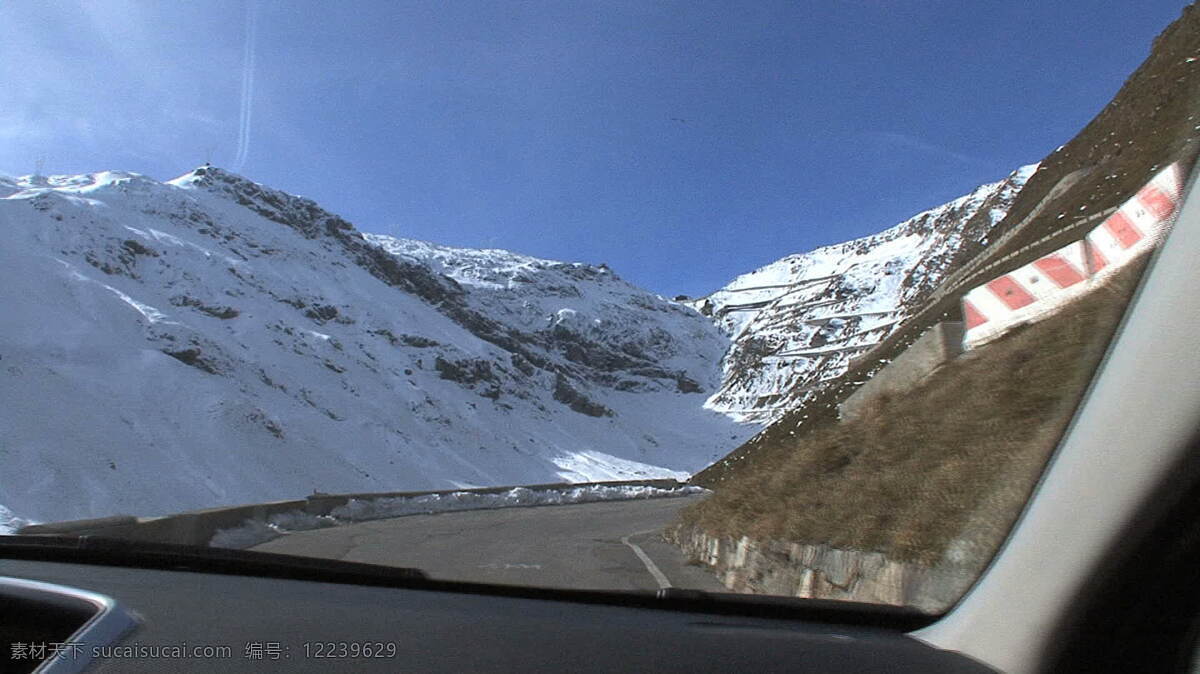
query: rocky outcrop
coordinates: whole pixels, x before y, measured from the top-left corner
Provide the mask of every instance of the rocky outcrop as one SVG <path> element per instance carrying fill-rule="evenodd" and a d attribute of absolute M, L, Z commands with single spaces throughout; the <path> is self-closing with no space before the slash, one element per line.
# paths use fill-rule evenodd
<path fill-rule="evenodd" d="M 553 394 L 555 400 L 566 405 L 573 411 L 593 417 L 611 417 L 615 414 L 606 407 L 589 399 L 571 386 L 563 375 L 557 374 Z"/>

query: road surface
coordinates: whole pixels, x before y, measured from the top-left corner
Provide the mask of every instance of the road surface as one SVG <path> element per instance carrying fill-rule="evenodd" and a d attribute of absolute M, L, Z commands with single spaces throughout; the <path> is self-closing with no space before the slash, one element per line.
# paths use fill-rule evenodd
<path fill-rule="evenodd" d="M 704 496 L 691 496 L 532 507 L 515 507 L 409 516 L 324 529 L 293 533 L 256 546 L 254 550 L 396 566 L 418 567 L 435 579 L 594 590 L 655 590 L 666 586 L 722 592 L 725 588 L 704 568 L 688 564 L 680 549 L 660 539 L 663 527 L 674 520 L 679 510 Z"/>

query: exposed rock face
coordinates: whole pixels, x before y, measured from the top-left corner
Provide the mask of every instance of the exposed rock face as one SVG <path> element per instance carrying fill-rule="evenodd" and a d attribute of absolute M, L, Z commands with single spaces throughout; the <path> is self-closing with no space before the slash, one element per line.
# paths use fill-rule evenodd
<path fill-rule="evenodd" d="M 558 374 L 555 381 L 554 396 L 555 400 L 564 404 L 574 411 L 594 417 L 613 416 L 613 412 L 602 405 L 592 401 L 572 387 L 565 376 Z"/>
<path fill-rule="evenodd" d="M 456 249 L 418 241 L 367 234 L 366 238 L 399 259 L 439 272 L 465 290 L 460 305 L 447 313 L 473 330 L 532 366 L 600 386 L 613 386 L 632 377 L 642 381 L 625 385 L 627 390 L 673 390 L 685 393 L 711 392 L 720 382 L 712 361 L 687 368 L 679 355 L 692 349 L 692 343 L 699 339 L 704 355 L 719 354 L 728 343 L 712 334 L 691 309 L 630 286 L 605 266 L 547 261 L 500 250 Z"/>

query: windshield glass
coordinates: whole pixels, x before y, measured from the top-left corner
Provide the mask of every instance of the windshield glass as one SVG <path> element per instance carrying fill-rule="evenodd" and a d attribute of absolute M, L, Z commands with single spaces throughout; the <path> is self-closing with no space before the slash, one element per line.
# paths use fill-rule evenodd
<path fill-rule="evenodd" d="M 989 10 L 935 3 L 420 2 L 343 4 L 241 0 L 189 4 L 52 2 L 0 4 L 0 299 L 0 533 L 108 537 L 282 553 L 421 569 L 435 579 L 584 590 L 689 589 L 882 603 L 941 613 L 970 587 L 1009 533 L 1078 407 L 1153 253 L 1169 234 L 1200 142 L 1200 18 L 1178 0 L 1082 8 L 1076 2 Z"/>

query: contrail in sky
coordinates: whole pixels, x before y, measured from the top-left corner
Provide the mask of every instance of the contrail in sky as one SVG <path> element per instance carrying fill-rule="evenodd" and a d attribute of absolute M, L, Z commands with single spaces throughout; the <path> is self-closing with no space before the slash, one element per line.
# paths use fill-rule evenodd
<path fill-rule="evenodd" d="M 247 5 L 246 28 L 243 59 L 243 68 L 240 117 L 237 150 L 232 168 L 233 172 L 240 172 L 246 163 L 250 142 L 250 133 L 253 105 L 257 19 L 257 8 L 255 0 L 251 0 Z"/>

